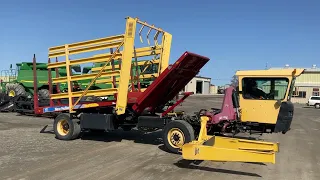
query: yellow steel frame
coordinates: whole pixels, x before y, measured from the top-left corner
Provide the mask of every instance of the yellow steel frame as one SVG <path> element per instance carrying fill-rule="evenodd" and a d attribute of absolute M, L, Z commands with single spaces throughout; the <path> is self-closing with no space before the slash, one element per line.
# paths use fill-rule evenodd
<path fill-rule="evenodd" d="M 69 98 L 69 112 L 73 114 L 75 105 L 79 103 L 80 99 L 85 96 L 104 96 L 118 94 L 116 105 L 116 113 L 119 115 L 124 114 L 127 104 L 127 98 L 129 86 L 132 58 L 148 56 L 161 56 L 148 62 L 150 63 L 159 63 L 159 72 L 154 74 L 140 75 L 140 78 L 145 78 L 156 77 L 168 66 L 172 39 L 172 35 L 153 25 L 140 21 L 138 18 L 126 17 L 126 29 L 124 34 L 86 41 L 63 45 L 53 47 L 49 48 L 48 58 L 55 58 L 64 56 L 66 60 L 61 62 L 56 62 L 48 63 L 48 69 L 62 67 L 66 67 L 67 75 L 66 77 L 62 77 L 52 78 L 52 83 L 61 83 L 66 82 L 68 85 L 68 93 L 51 94 L 51 99 Z M 105 63 L 103 67 L 93 68 L 93 73 L 80 75 L 71 75 L 70 66 L 88 63 L 98 63 L 100 62 Z M 147 36 L 148 44 L 149 46 L 136 48 L 134 54 L 134 46 L 137 24 L 142 26 L 139 32 L 141 42 L 143 43 L 141 33 L 144 27 L 148 27 L 149 29 Z M 81 58 L 70 60 L 69 56 L 73 55 L 107 49 L 112 49 L 117 48 L 114 52 L 96 55 L 84 58 Z M 115 80 L 119 83 L 116 88 L 92 90 L 88 90 L 94 83 L 111 83 L 114 76 L 120 76 Z M 82 79 L 92 79 L 84 91 L 72 92 L 72 81 L 84 80 Z M 122 62 L 114 71 L 110 65 L 109 65 L 112 59 L 118 59 Z M 155 45 L 150 46 L 149 35 L 152 29 L 156 31 L 154 38 Z M 162 34 L 162 41 L 160 45 L 157 40 L 159 34 Z M 73 104 L 73 98 L 77 98 L 77 99 Z M 104 79 L 97 79 L 101 77 Z"/>
<path fill-rule="evenodd" d="M 275 153 L 279 151 L 279 143 L 266 142 L 262 141 L 250 140 L 235 138 L 212 136 L 207 135 L 207 131 L 206 126 L 209 117 L 202 116 L 201 119 L 201 129 L 199 135 L 198 140 L 187 143 L 183 145 L 181 149 L 182 153 L 183 159 L 190 160 L 201 160 L 222 161 L 245 162 L 252 162 L 271 163 L 275 164 Z"/>
<path fill-rule="evenodd" d="M 150 65 L 155 64 L 160 64 L 160 59 L 153 59 L 151 60 L 138 61 L 137 65 L 139 66 L 144 65 L 145 67 L 141 73 L 139 75 L 139 79 L 146 79 L 153 78 L 157 78 L 159 75 L 164 69 L 161 69 L 160 65 L 158 70 L 157 73 L 148 74 L 144 74 L 144 73 Z M 112 84 L 113 80 L 111 77 L 107 77 L 109 78 L 100 79 L 96 80 L 95 84 L 101 84 L 103 83 L 108 84 Z M 101 70 L 101 67 L 95 67 L 91 69 L 92 72 L 96 72 Z M 110 65 L 106 66 L 105 70 L 109 70 L 109 71 L 113 68 L 111 67 L 113 66 Z M 114 70 L 119 70 L 120 68 L 120 66 L 118 65 L 114 65 Z M 119 82 L 119 78 L 116 78 L 115 81 L 117 83 Z M 136 56 L 138 57 L 142 57 L 141 54 L 142 53 L 140 53 Z M 137 80 L 136 77 L 134 77 L 134 84 Z M 158 55 L 160 51 L 158 50 L 156 52 Z M 145 89 L 141 89 L 142 93 Z M 130 83 L 129 88 L 131 88 L 131 84 Z M 100 55 L 94 55 L 97 56 L 102 56 Z M 142 52 L 145 54 L 146 54 L 146 52 Z M 141 50 L 138 50 L 139 53 Z"/>

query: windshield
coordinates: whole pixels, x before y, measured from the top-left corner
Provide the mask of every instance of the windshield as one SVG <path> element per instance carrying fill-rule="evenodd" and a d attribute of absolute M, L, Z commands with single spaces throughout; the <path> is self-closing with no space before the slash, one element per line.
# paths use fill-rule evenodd
<path fill-rule="evenodd" d="M 272 78 L 260 77 L 256 77 L 254 78 L 243 78 L 243 85 L 242 89 L 243 93 L 243 98 L 246 99 L 259 99 L 278 100 L 282 100 L 286 98 L 286 94 L 289 84 L 289 80 L 286 78 L 281 78 L 283 77 L 278 78 L 270 77 Z"/>
<path fill-rule="evenodd" d="M 296 78 L 294 77 L 293 77 L 290 87 L 289 94 L 288 95 L 288 99 L 286 100 L 291 101 L 291 98 L 293 94 L 294 86 Z"/>

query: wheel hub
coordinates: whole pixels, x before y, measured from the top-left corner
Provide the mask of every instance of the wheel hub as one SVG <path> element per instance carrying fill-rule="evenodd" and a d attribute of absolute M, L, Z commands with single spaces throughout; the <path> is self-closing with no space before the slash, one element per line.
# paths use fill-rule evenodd
<path fill-rule="evenodd" d="M 63 126 L 63 130 L 67 130 L 66 131 L 69 129 L 69 125 L 68 124 L 64 124 Z"/>
<path fill-rule="evenodd" d="M 179 141 L 180 139 L 179 135 L 178 134 L 174 134 L 173 137 L 174 142 L 175 141 Z"/>
<path fill-rule="evenodd" d="M 68 134 L 69 132 L 69 125 L 67 121 L 68 120 L 62 120 L 58 122 L 57 125 L 57 130 L 60 135 L 64 136 Z"/>
<path fill-rule="evenodd" d="M 10 90 L 8 94 L 10 97 L 14 97 L 15 95 L 15 91 L 11 90 Z"/>
<path fill-rule="evenodd" d="M 168 141 L 170 145 L 176 148 L 177 148 L 181 147 L 184 143 L 184 138 L 185 140 L 183 132 L 179 129 L 175 128 L 176 129 L 171 129 L 168 133 Z"/>

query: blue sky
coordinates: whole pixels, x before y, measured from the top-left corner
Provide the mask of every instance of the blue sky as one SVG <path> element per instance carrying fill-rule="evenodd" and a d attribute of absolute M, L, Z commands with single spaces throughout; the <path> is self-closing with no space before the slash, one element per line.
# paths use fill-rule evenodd
<path fill-rule="evenodd" d="M 212 83 L 219 85 L 228 83 L 236 70 L 257 69 L 264 69 L 267 62 L 269 67 L 278 67 L 287 64 L 296 67 L 311 67 L 313 63 L 319 66 L 320 48 L 320 1 L 312 0 L 307 1 L 271 0 L 266 1 L 248 0 L 219 0 L 201 0 L 169 1 L 165 0 L 159 1 L 147 1 L 143 0 L 127 1 L 123 0 L 113 1 L 92 0 L 88 1 L 78 0 L 64 1 L 60 0 L 50 1 L 41 1 L 29 0 L 28 2 L 15 0 L 7 1 L 0 0 L 0 54 L 1 70 L 8 68 L 11 63 L 17 63 L 23 61 L 31 61 L 35 53 L 39 62 L 47 62 L 48 47 L 97 38 L 120 34 L 124 32 L 125 20 L 126 16 L 136 17 L 159 26 L 173 35 L 170 64 L 172 63 L 186 50 L 200 54 L 211 58 L 210 62 L 202 69 L 200 75 L 212 78 Z"/>

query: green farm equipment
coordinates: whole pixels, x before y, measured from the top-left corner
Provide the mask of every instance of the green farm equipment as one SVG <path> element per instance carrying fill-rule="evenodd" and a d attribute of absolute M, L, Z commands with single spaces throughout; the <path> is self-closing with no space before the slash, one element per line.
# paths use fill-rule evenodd
<path fill-rule="evenodd" d="M 5 80 L 1 82 L 2 92 L 6 94 L 11 97 L 14 97 L 22 95 L 23 96 L 33 97 L 34 88 L 33 64 L 32 62 L 22 62 L 16 64 L 16 69 L 12 69 L 12 64 L 9 70 L 2 71 L 3 76 Z M 48 80 L 48 76 L 47 63 L 36 63 L 37 79 L 37 83 L 38 95 L 40 99 L 49 99 Z M 60 78 L 67 75 L 65 68 L 59 68 L 58 70 Z M 67 90 L 67 83 L 59 83 L 59 87 L 62 92 Z M 74 70 L 73 74 L 77 74 L 81 70 L 80 66 L 76 66 L 72 67 L 73 72 Z M 50 72 L 52 78 L 56 77 L 56 73 L 54 70 Z M 75 82 L 74 87 L 79 86 Z"/>

